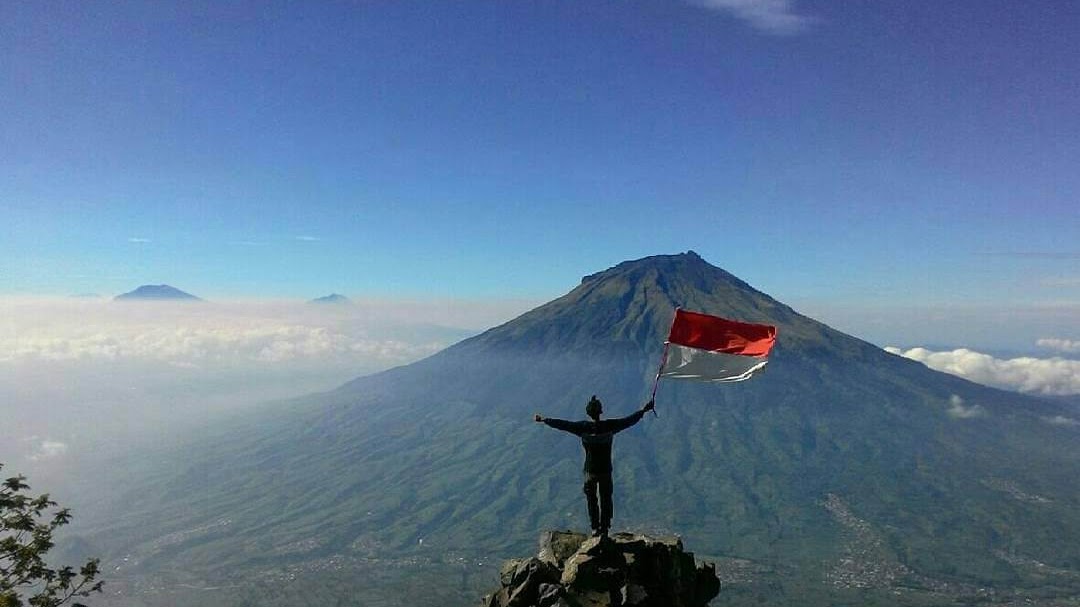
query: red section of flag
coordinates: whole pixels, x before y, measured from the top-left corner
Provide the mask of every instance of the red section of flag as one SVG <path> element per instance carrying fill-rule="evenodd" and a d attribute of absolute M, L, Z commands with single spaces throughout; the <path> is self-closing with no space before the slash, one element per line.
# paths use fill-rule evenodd
<path fill-rule="evenodd" d="M 776 327 L 768 325 L 745 323 L 679 309 L 676 313 L 668 339 L 671 343 L 714 352 L 763 357 L 767 355 L 775 343 Z"/>

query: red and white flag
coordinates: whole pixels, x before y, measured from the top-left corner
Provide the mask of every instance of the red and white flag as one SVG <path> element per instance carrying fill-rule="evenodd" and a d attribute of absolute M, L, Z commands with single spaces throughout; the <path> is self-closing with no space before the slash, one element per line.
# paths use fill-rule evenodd
<path fill-rule="evenodd" d="M 775 342 L 777 330 L 774 326 L 733 321 L 719 317 L 677 309 L 668 339 L 666 355 L 658 377 L 690 379 L 718 382 L 730 382 L 746 380 L 766 365 L 768 355 Z"/>

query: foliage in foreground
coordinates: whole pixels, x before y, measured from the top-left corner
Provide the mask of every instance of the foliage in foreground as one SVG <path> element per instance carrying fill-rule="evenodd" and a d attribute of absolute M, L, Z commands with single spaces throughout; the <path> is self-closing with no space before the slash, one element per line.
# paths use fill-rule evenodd
<path fill-rule="evenodd" d="M 53 532 L 70 521 L 71 515 L 68 509 L 62 508 L 50 513 L 58 505 L 45 494 L 33 496 L 26 493 L 30 488 L 24 476 L 19 475 L 6 479 L 0 487 L 0 607 L 57 607 L 76 597 L 85 597 L 94 592 L 100 592 L 103 582 L 94 582 L 99 572 L 98 559 L 90 559 L 76 572 L 72 567 L 50 568 L 44 561 L 45 554 L 53 547 Z M 73 603 L 74 607 L 80 607 L 80 603 Z"/>

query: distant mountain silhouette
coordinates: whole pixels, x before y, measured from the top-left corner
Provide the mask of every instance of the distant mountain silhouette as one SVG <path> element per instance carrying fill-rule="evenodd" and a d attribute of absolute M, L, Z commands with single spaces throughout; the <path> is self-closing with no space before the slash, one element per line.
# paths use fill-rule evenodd
<path fill-rule="evenodd" d="M 351 303 L 351 300 L 347 297 L 343 295 L 335 293 L 313 299 L 308 303 L 325 304 L 344 304 Z"/>
<path fill-rule="evenodd" d="M 161 285 L 143 285 L 130 292 L 119 295 L 113 299 L 117 301 L 138 300 L 170 300 L 203 301 L 195 296 L 168 285 L 163 284 Z"/>
<path fill-rule="evenodd" d="M 532 423 L 531 413 L 579 420 L 590 394 L 600 396 L 608 416 L 625 415 L 646 401 L 675 306 L 779 327 L 778 341 L 763 376 L 740 384 L 716 385 L 664 380 L 657 396 L 658 418 L 648 417 L 615 440 L 615 531 L 623 529 L 690 536 L 699 552 L 737 570 L 742 586 L 727 587 L 718 600 L 777 604 L 968 604 L 993 589 L 999 602 L 1080 594 L 1080 429 L 1061 420 L 1078 417 L 1068 405 L 984 387 L 910 361 L 809 318 L 691 253 L 631 260 L 586 278 L 566 295 L 418 362 L 352 381 L 334 391 L 305 398 L 196 441 L 129 483 L 119 508 L 130 516 L 103 524 L 93 540 L 107 545 L 114 558 L 128 557 L 144 571 L 238 572 L 336 556 L 379 559 L 454 559 L 460 554 L 521 555 L 541 528 L 586 527 L 577 440 Z"/>

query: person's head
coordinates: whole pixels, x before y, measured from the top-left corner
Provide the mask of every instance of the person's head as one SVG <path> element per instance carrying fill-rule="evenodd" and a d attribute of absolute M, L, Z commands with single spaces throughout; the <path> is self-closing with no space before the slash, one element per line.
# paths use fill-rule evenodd
<path fill-rule="evenodd" d="M 598 420 L 603 411 L 601 402 L 594 394 L 586 405 L 586 415 L 595 420 Z"/>

